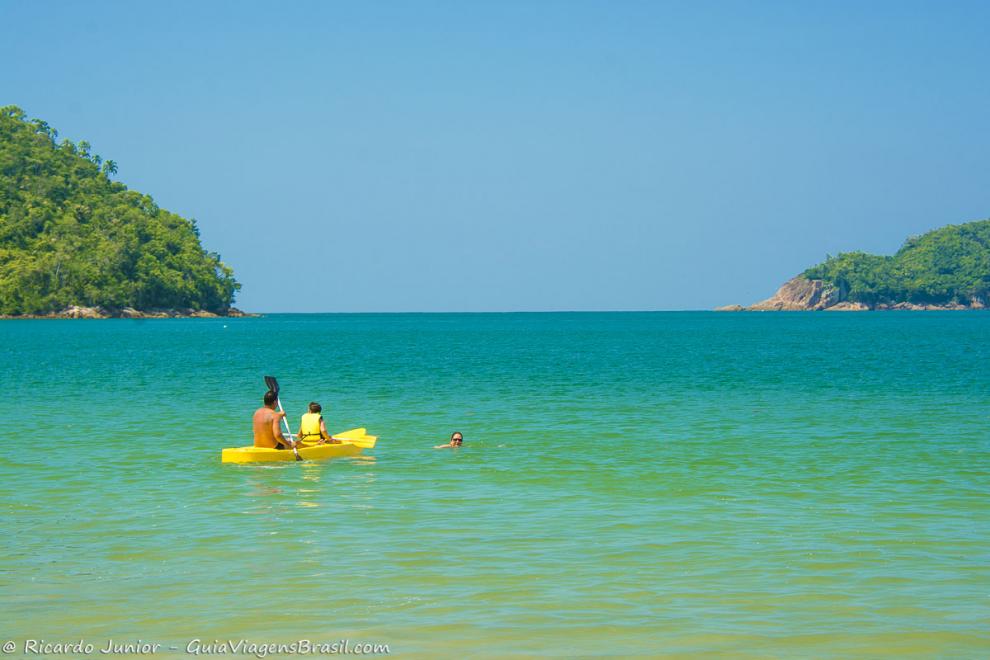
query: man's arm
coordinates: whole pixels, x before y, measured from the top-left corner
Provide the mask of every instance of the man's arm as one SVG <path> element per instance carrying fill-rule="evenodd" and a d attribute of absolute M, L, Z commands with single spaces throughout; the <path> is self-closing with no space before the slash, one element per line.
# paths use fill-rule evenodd
<path fill-rule="evenodd" d="M 295 441 L 286 439 L 282 431 L 281 424 L 281 419 L 285 416 L 284 412 L 273 411 L 272 416 L 272 431 L 275 438 L 283 444 L 287 446 L 293 446 Z"/>

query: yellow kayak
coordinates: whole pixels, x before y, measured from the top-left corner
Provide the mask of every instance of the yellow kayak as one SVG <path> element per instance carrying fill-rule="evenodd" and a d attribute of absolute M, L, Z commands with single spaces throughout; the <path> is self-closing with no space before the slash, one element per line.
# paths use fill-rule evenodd
<path fill-rule="evenodd" d="M 325 459 L 356 455 L 366 448 L 373 448 L 377 440 L 376 436 L 368 435 L 366 428 L 359 428 L 332 435 L 342 443 L 318 444 L 304 441 L 299 447 L 300 456 L 305 460 Z M 223 448 L 222 453 L 222 463 L 243 463 L 289 461 L 296 461 L 293 450 L 281 450 L 251 446 L 235 448 Z"/>

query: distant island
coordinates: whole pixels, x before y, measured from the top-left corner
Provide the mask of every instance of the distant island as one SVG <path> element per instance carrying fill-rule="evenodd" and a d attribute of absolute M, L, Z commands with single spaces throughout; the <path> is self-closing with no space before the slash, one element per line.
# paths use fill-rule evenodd
<path fill-rule="evenodd" d="M 207 316 L 243 315 L 231 306 L 240 285 L 217 254 L 203 249 L 195 222 L 158 207 L 150 196 L 131 190 L 111 178 L 117 171 L 116 163 L 93 153 L 88 142 L 59 141 L 57 131 L 40 119 L 29 120 L 19 107 L 0 107 L 0 317 L 64 317 L 69 318 Z"/>
<path fill-rule="evenodd" d="M 907 240 L 894 256 L 879 256 L 857 251 L 833 256 L 788 281 L 770 298 L 750 306 L 733 305 L 722 307 L 716 311 L 802 311 L 943 310 L 984 309 L 990 305 L 990 219 L 958 225 L 950 225 Z"/>

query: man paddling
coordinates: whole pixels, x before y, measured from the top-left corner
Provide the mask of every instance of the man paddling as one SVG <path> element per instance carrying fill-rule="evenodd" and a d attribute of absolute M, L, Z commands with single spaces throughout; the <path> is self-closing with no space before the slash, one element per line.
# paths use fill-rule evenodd
<path fill-rule="evenodd" d="M 277 394 L 270 390 L 263 397 L 264 406 L 256 410 L 253 417 L 254 446 L 258 447 L 280 449 L 290 449 L 295 447 L 295 441 L 291 439 L 286 439 L 281 428 L 281 421 L 285 413 L 276 410 Z"/>

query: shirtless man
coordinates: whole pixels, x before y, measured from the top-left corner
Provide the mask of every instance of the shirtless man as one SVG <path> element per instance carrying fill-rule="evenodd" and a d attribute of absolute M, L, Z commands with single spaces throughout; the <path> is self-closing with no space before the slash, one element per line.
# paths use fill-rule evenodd
<path fill-rule="evenodd" d="M 295 440 L 286 439 L 281 428 L 281 419 L 285 417 L 285 413 L 276 411 L 277 395 L 269 390 L 264 396 L 264 406 L 255 411 L 253 418 L 254 446 L 266 448 L 289 449 L 295 447 Z"/>

